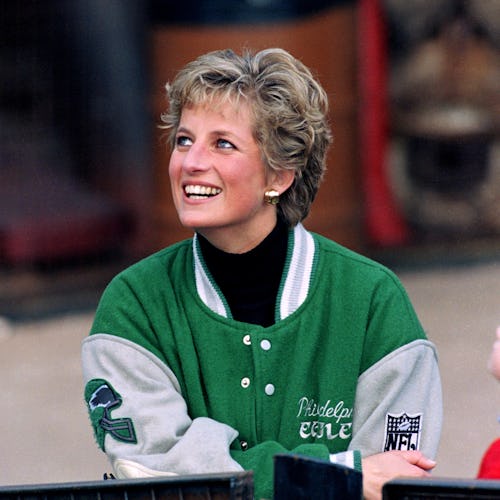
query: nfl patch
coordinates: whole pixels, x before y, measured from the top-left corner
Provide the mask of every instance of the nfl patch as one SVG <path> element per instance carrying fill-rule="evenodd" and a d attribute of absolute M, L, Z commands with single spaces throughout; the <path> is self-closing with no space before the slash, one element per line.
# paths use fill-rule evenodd
<path fill-rule="evenodd" d="M 386 423 L 384 445 L 384 451 L 397 450 L 418 450 L 421 432 L 421 427 L 422 413 L 418 414 L 410 415 L 404 412 L 399 414 L 386 414 Z"/>

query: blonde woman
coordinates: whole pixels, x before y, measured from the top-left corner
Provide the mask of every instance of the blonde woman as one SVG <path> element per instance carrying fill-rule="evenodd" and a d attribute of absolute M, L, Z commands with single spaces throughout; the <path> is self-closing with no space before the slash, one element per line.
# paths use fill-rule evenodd
<path fill-rule="evenodd" d="M 319 235 L 308 232 L 303 225 L 323 176 L 331 134 L 327 120 L 328 102 L 325 92 L 306 66 L 282 49 L 270 49 L 239 56 L 230 49 L 209 53 L 188 64 L 167 88 L 170 105 L 163 118 L 172 148 L 169 169 L 173 198 L 181 224 L 193 230 L 193 238 L 165 249 L 127 269 L 111 282 L 100 301 L 91 334 L 83 343 L 85 394 L 98 445 L 106 452 L 118 477 L 254 470 L 256 499 L 273 497 L 273 456 L 278 453 L 300 453 L 362 469 L 365 498 L 380 498 L 382 483 L 398 475 L 427 476 L 433 467 L 441 428 L 441 387 L 434 345 L 428 340 L 398 279 L 388 269 Z"/>

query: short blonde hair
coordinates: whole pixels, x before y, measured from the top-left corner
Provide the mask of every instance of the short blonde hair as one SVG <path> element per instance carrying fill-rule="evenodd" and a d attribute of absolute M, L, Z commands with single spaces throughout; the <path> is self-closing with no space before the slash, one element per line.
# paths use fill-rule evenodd
<path fill-rule="evenodd" d="M 306 66 L 286 51 L 279 48 L 270 48 L 256 53 L 246 52 L 241 56 L 228 49 L 208 53 L 187 64 L 178 74 L 172 83 L 166 85 L 170 108 L 162 117 L 163 127 L 170 130 L 169 140 L 173 148 L 183 107 L 203 104 L 215 99 L 229 100 L 236 103 L 243 98 L 249 105 L 254 117 L 253 131 L 255 139 L 262 152 L 264 164 L 271 170 L 278 171 L 285 169 L 294 171 L 294 180 L 290 188 L 281 195 L 278 212 L 289 227 L 293 227 L 307 216 L 326 169 L 326 156 L 332 137 L 327 118 L 328 108 L 328 99 L 325 91 Z"/>

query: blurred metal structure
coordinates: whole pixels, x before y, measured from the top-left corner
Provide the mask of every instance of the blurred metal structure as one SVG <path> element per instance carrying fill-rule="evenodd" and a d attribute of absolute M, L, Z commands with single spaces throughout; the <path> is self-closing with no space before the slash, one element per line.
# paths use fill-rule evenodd
<path fill-rule="evenodd" d="M 430 4 L 419 0 L 401 2 L 385 1 L 393 35 L 388 93 L 391 118 L 392 154 L 389 162 L 394 188 L 405 216 L 421 237 L 446 238 L 500 234 L 500 3 L 488 0 L 474 0 L 460 1 L 438 0 Z"/>
<path fill-rule="evenodd" d="M 461 479 L 441 478 L 421 478 L 417 479 L 413 478 L 397 478 L 386 483 L 383 487 L 383 500 L 483 500 L 500 500 L 500 481 L 494 480 Z"/>
<path fill-rule="evenodd" d="M 131 67 L 131 62 L 138 59 L 130 49 L 135 43 L 126 44 L 132 30 L 129 16 L 117 2 L 34 0 L 28 2 L 0 0 L 0 153 L 0 262 L 15 266 L 47 261 L 69 260 L 126 248 L 139 225 L 137 203 L 147 204 L 145 184 L 147 177 L 146 137 L 147 109 L 139 110 L 140 91 L 134 82 L 142 78 L 142 73 Z M 116 64 L 121 54 L 116 45 L 127 51 L 128 65 Z M 129 12 L 136 2 L 127 2 Z M 137 15 L 131 15 L 135 22 L 141 22 Z M 102 13 L 106 17 L 104 25 L 100 19 Z"/>
<path fill-rule="evenodd" d="M 6 486 L 0 487 L 0 500 L 158 500 L 192 500 L 201 499 L 226 500 L 253 500 L 253 477 L 251 472 L 240 472 L 242 473 L 181 476 L 149 479 L 109 480 L 33 485 Z"/>

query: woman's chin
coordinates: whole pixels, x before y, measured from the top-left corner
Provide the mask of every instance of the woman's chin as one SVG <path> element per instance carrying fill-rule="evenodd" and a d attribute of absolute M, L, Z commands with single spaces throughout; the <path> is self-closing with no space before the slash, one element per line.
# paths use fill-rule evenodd
<path fill-rule="evenodd" d="M 204 228 L 214 226 L 209 221 L 198 218 L 186 217 L 180 217 L 179 219 L 182 226 L 187 229 L 191 230 L 195 232 L 198 232 Z"/>

